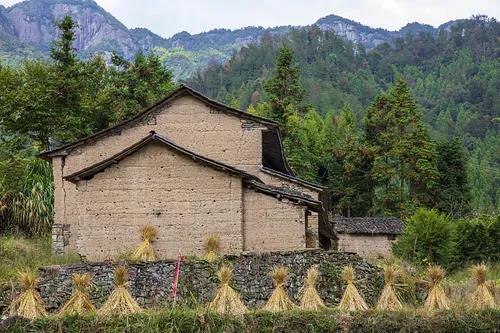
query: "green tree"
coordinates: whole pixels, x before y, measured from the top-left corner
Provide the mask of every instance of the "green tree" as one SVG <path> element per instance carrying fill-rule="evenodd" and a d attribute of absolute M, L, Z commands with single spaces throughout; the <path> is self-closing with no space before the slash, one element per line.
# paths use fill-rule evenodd
<path fill-rule="evenodd" d="M 423 205 L 431 205 L 433 196 L 432 191 L 437 175 L 435 164 L 435 148 L 424 126 L 415 100 L 407 84 L 404 79 L 399 78 L 388 91 L 379 95 L 368 109 L 365 121 L 365 133 L 368 144 L 374 149 L 375 157 L 372 173 L 375 189 L 375 210 L 384 213 L 404 215 L 415 207 Z"/>
<path fill-rule="evenodd" d="M 470 212 L 470 192 L 467 179 L 467 162 L 462 142 L 457 139 L 450 141 L 443 141 L 437 145 L 437 169 L 439 174 L 436 183 L 435 202 L 436 208 L 445 213 L 449 214 L 453 217 L 460 217 Z"/>
<path fill-rule="evenodd" d="M 279 50 L 276 58 L 275 75 L 264 84 L 264 91 L 268 94 L 271 110 L 270 116 L 279 123 L 286 137 L 289 131 L 288 124 L 288 118 L 292 117 L 295 111 L 301 113 L 305 94 L 300 82 L 300 71 L 295 61 L 293 50 L 287 46 L 282 46 Z"/>

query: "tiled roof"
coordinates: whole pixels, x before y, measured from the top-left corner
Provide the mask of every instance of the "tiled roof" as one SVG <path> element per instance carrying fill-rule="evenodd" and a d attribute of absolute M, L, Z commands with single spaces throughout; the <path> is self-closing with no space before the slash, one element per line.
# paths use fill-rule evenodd
<path fill-rule="evenodd" d="M 331 218 L 330 220 L 335 231 L 339 233 L 352 234 L 401 234 L 404 229 L 404 223 L 401 219 L 394 217 L 356 217 L 352 218 L 340 217 Z"/>

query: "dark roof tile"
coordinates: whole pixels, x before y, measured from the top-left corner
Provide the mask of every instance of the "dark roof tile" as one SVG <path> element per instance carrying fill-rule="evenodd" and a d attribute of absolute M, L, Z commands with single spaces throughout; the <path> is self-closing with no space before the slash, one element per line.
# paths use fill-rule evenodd
<path fill-rule="evenodd" d="M 331 223 L 336 232 L 348 234 L 401 234 L 404 229 L 404 223 L 401 219 L 394 217 L 355 217 L 351 218 L 341 217 L 335 217 L 330 220 Z"/>

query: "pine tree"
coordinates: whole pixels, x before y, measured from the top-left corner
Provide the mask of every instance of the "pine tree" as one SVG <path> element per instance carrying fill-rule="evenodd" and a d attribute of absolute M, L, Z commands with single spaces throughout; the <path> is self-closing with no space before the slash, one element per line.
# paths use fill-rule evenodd
<path fill-rule="evenodd" d="M 304 99 L 305 94 L 300 82 L 300 72 L 294 58 L 293 50 L 286 46 L 284 46 L 279 49 L 276 59 L 275 75 L 264 84 L 264 89 L 268 96 L 271 108 L 270 116 L 280 124 L 285 136 L 288 134 L 289 130 L 287 124 L 288 118 L 293 116 L 293 111 L 302 112 Z"/>
<path fill-rule="evenodd" d="M 379 95 L 368 110 L 365 122 L 365 131 L 368 142 L 373 148 L 376 155 L 372 172 L 372 176 L 376 185 L 375 192 L 376 210 L 383 213 L 400 214 L 404 215 L 416 206 L 425 205 L 432 205 L 432 191 L 437 175 L 435 164 L 435 147 L 422 123 L 421 114 L 409 88 L 404 79 L 399 78 L 388 91 Z"/>
<path fill-rule="evenodd" d="M 466 159 L 462 142 L 457 139 L 450 141 L 443 141 L 437 145 L 437 168 L 439 175 L 436 184 L 436 208 L 454 217 L 462 217 L 470 211 L 470 191 L 467 180 Z"/>

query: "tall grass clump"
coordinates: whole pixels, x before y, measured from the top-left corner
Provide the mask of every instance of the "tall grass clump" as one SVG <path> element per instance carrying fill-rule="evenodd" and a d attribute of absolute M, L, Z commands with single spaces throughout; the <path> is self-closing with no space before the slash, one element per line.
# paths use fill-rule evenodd
<path fill-rule="evenodd" d="M 220 241 L 220 237 L 219 236 L 215 234 L 210 234 L 204 241 L 204 248 L 206 253 L 205 258 L 206 261 L 210 262 L 214 262 L 219 258 L 221 249 Z"/>
<path fill-rule="evenodd" d="M 141 312 L 142 310 L 138 304 L 133 298 L 126 287 L 126 282 L 128 277 L 128 273 L 125 267 L 120 266 L 115 269 L 115 283 L 116 287 L 103 305 L 98 311 L 98 315 L 112 315 L 117 314 L 121 315 Z"/>
<path fill-rule="evenodd" d="M 427 275 L 429 290 L 424 306 L 426 310 L 432 311 L 433 310 L 446 309 L 446 310 L 450 309 L 449 299 L 446 295 L 443 287 L 442 282 L 446 274 L 445 270 L 441 267 L 437 265 L 434 265 L 429 267 L 427 271 Z"/>
<path fill-rule="evenodd" d="M 146 225 L 141 228 L 140 231 L 142 242 L 136 249 L 132 254 L 131 258 L 134 260 L 147 262 L 156 261 L 156 254 L 152 245 L 158 234 L 158 230 L 154 226 Z"/>
<path fill-rule="evenodd" d="M 218 276 L 220 283 L 219 287 L 215 296 L 211 303 L 210 302 L 209 308 L 214 311 L 223 314 L 228 314 L 241 316 L 245 313 L 247 309 L 241 300 L 239 294 L 228 284 L 233 276 L 233 272 L 230 268 L 226 266 L 222 266 L 218 272 Z"/>
<path fill-rule="evenodd" d="M 81 315 L 90 312 L 95 311 L 95 307 L 92 302 L 87 290 L 89 286 L 92 279 L 89 273 L 84 273 L 82 274 L 74 274 L 72 278 L 74 286 L 74 291 L 70 298 L 60 310 L 58 314 L 62 316 L 67 315 Z"/>
<path fill-rule="evenodd" d="M 19 316 L 31 319 L 35 319 L 47 315 L 42 299 L 36 288 L 38 284 L 38 277 L 33 272 L 20 272 L 18 277 L 22 292 L 16 299 L 15 298 L 9 307 L 9 312 L 10 316 Z"/>
<path fill-rule="evenodd" d="M 282 266 L 278 267 L 275 267 L 270 274 L 273 280 L 275 287 L 270 297 L 264 306 L 263 309 L 268 311 L 275 312 L 285 311 L 293 309 L 297 307 L 291 300 L 288 295 L 285 289 L 284 284 L 286 280 L 288 273 L 288 268 Z"/>
<path fill-rule="evenodd" d="M 487 268 L 485 264 L 476 264 L 471 269 L 475 277 L 476 283 L 476 288 L 472 296 L 472 303 L 475 308 L 481 310 L 481 309 L 496 308 L 495 299 L 488 287 L 486 280 Z"/>
<path fill-rule="evenodd" d="M 306 276 L 305 281 L 303 292 L 300 302 L 300 308 L 306 310 L 320 310 L 326 308 L 326 307 L 317 290 L 316 285 L 319 274 L 318 270 L 314 267 L 311 267 L 308 271 Z"/>
<path fill-rule="evenodd" d="M 343 311 L 350 311 L 367 310 L 368 308 L 367 304 L 359 293 L 354 284 L 355 277 L 355 273 L 354 269 L 350 264 L 343 269 L 342 274 L 343 279 L 347 285 L 339 305 L 339 309 Z"/>

